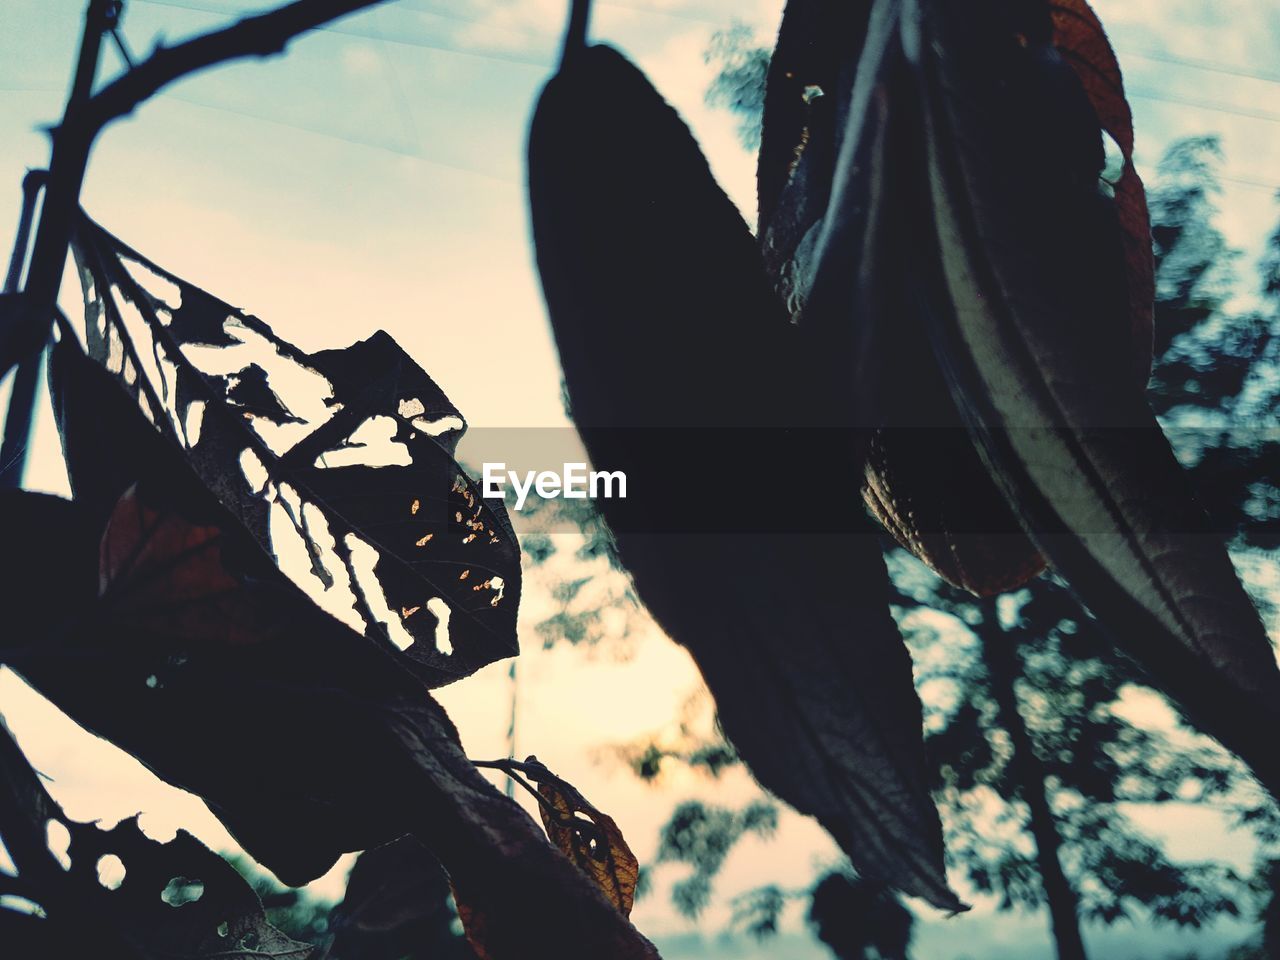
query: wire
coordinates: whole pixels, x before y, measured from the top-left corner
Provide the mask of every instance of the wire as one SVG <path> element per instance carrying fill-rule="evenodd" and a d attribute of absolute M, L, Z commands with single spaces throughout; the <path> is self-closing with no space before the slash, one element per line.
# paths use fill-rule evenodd
<path fill-rule="evenodd" d="M 550 59 L 522 55 L 504 51 L 464 49 L 444 42 L 392 36 L 380 30 L 372 34 L 337 23 L 320 28 L 324 31 L 370 40 L 384 47 L 391 44 L 435 51 L 443 54 L 503 62 L 549 70 L 553 68 Z M 1132 98 L 1179 106 L 1268 123 L 1280 123 L 1280 113 L 1165 93 L 1129 88 L 1126 93 Z M 1179 67 L 1270 83 L 1280 83 L 1280 76 L 1210 60 L 1154 51 L 1130 49 L 1120 51 L 1125 56 L 1131 56 Z M 370 141 L 364 141 L 314 128 L 262 116 L 185 100 L 198 106 L 222 110 L 332 138 L 416 157 L 424 162 L 509 183 L 513 181 L 469 168 L 455 166 Z M 666 9 L 618 0 L 596 0 L 598 5 L 650 15 L 720 26 L 724 24 L 723 19 L 675 9 Z M 479 18 L 416 3 L 407 6 L 408 10 L 457 22 L 475 25 L 482 22 Z M 223 10 L 189 0 L 133 0 L 133 2 L 213 14 L 227 13 Z M 537 44 L 555 47 L 555 36 L 499 26 L 494 28 Z M 1221 176 L 1222 181 L 1268 191 L 1280 190 L 1280 185 L 1246 177 Z M 233 15 L 248 13 L 253 7 L 233 11 Z M 409 127 L 414 126 L 410 115 L 405 121 Z M 408 99 L 400 87 L 400 100 Z M 405 104 L 401 102 L 400 111 L 405 113 Z M 415 128 L 413 138 L 418 139 Z"/>
<path fill-rule="evenodd" d="M 371 148 L 416 160 L 428 165 L 486 179 L 503 185 L 522 189 L 523 185 L 517 179 L 506 177 L 479 169 L 432 158 L 418 151 L 396 147 L 388 144 L 356 137 L 295 122 L 252 113 L 236 108 L 229 108 L 166 92 L 160 96 L 192 106 L 233 115 L 363 147 Z"/>
<path fill-rule="evenodd" d="M 1280 123 L 1280 113 L 1259 110 L 1193 98 L 1183 97 L 1172 94 L 1159 94 L 1151 92 L 1130 89 L 1126 91 L 1129 97 L 1185 106 L 1218 113 L 1269 122 Z"/>
<path fill-rule="evenodd" d="M 1235 77 L 1252 79 L 1270 83 L 1280 83 L 1280 75 L 1263 73 L 1258 72 L 1220 62 L 1176 55 L 1129 49 L 1119 51 L 1126 57 L 1134 57 L 1186 68 L 1218 73 Z"/>

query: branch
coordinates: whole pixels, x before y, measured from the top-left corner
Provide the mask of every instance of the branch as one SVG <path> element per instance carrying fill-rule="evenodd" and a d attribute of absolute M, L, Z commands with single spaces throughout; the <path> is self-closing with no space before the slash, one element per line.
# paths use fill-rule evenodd
<path fill-rule="evenodd" d="M 174 81 L 220 63 L 248 57 L 266 57 L 282 54 L 293 37 L 385 0 L 296 0 L 291 3 L 268 12 L 247 17 L 225 28 L 190 39 L 172 47 L 157 46 L 149 57 L 107 85 L 90 99 L 85 112 L 76 118 L 96 132 L 112 121 L 129 114 L 140 104 Z"/>

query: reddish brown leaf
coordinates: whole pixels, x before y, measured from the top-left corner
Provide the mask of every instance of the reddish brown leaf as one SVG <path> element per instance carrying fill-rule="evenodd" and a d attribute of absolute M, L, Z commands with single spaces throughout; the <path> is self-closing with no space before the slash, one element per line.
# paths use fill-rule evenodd
<path fill-rule="evenodd" d="M 1052 44 L 1072 67 L 1097 115 L 1100 126 L 1113 138 L 1123 154 L 1124 164 L 1119 180 L 1114 184 L 1116 210 L 1122 231 L 1127 269 L 1135 371 L 1142 384 L 1146 384 L 1152 358 L 1154 271 L 1150 225 L 1144 187 L 1133 163 L 1134 135 L 1132 114 L 1125 95 L 1121 69 L 1100 20 L 1085 0 L 1053 0 L 1050 6 L 1053 29 Z"/>
<path fill-rule="evenodd" d="M 122 496 L 110 518 L 100 544 L 100 595 L 121 627 L 127 625 L 153 636 L 179 636 L 195 642 L 260 643 L 265 612 L 226 570 L 222 556 L 222 529 L 192 524 L 173 513 L 160 511 L 140 502 L 134 486 Z"/>
<path fill-rule="evenodd" d="M 606 896 L 624 915 L 629 916 L 634 902 L 639 875 L 639 864 L 614 820 L 591 805 L 578 790 L 529 757 L 525 763 L 525 769 L 538 785 L 539 792 L 548 802 L 539 806 L 543 824 L 551 841 L 600 887 Z"/>

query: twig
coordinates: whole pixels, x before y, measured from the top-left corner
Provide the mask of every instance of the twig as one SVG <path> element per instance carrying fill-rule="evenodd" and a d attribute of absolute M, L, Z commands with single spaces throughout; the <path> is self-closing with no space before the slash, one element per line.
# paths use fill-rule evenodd
<path fill-rule="evenodd" d="M 562 46 L 560 67 L 561 71 L 578 55 L 586 49 L 591 0 L 571 0 L 570 13 Z"/>
<path fill-rule="evenodd" d="M 6 439 L 29 436 L 37 377 L 30 374 L 48 339 L 58 292 L 79 207 L 79 200 L 89 156 L 97 136 L 109 122 L 132 112 L 142 102 L 180 78 L 224 62 L 251 56 L 265 57 L 283 52 L 291 38 L 355 11 L 386 0 L 298 0 L 265 13 L 247 17 L 223 29 L 192 38 L 171 48 L 158 47 L 151 55 L 94 94 L 93 87 L 102 41 L 115 25 L 119 10 L 118 0 L 89 0 L 76 74 L 61 123 L 51 131 L 53 143 L 48 182 L 22 302 L 0 330 L 0 357 L 11 363 L 21 361 L 28 374 L 14 384 L 5 431 Z M 13 451 L 9 477 L 20 480 L 26 453 L 25 443 Z"/>
<path fill-rule="evenodd" d="M 23 196 L 19 222 L 3 289 L 3 293 L 14 293 L 18 291 L 21 281 L 21 275 L 26 259 L 34 217 L 36 203 L 39 193 L 46 183 L 48 174 L 46 170 L 29 170 L 24 177 L 22 186 Z"/>
<path fill-rule="evenodd" d="M 21 485 L 26 450 L 30 441 L 35 394 L 38 385 L 40 354 L 12 359 L 20 361 L 14 377 L 0 445 L 0 488 L 15 488 Z M 4 284 L 4 293 L 13 294 L 18 291 L 27 255 L 37 198 L 47 181 L 47 171 L 30 169 L 23 179 L 23 199 L 18 228 Z"/>

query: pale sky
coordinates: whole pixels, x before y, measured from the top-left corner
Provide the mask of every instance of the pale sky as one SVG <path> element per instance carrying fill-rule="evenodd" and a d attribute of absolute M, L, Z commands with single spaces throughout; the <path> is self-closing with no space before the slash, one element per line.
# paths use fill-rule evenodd
<path fill-rule="evenodd" d="M 532 263 L 522 181 L 524 133 L 537 90 L 550 72 L 568 0 L 398 0 L 297 41 L 286 57 L 224 68 L 180 83 L 107 132 L 93 155 L 83 204 L 100 223 L 164 266 L 270 322 L 282 336 L 308 349 L 342 346 L 385 328 L 439 381 L 479 435 L 487 428 L 564 427 L 557 366 Z M 1278 216 L 1272 197 L 1280 183 L 1280 74 L 1273 65 L 1280 46 L 1280 9 L 1267 0 L 1098 0 L 1134 95 L 1139 160 L 1146 172 L 1172 137 L 1219 132 L 1227 154 L 1222 223 L 1232 242 L 1255 253 Z M 607 746 L 661 728 L 698 683 L 685 653 L 643 623 L 621 657 L 608 643 L 593 653 L 564 647 L 545 652 L 527 635 L 521 665 L 521 750 L 535 753 L 619 821 L 643 861 L 653 858 L 657 829 L 677 801 L 694 796 L 738 806 L 756 793 L 741 773 L 717 785 L 683 773 L 647 788 L 605 757 Z M 596 3 L 592 33 L 631 54 L 692 126 L 723 185 L 750 216 L 754 202 L 754 162 L 737 142 L 735 118 L 703 105 L 711 71 L 701 58 L 711 32 L 738 17 L 767 37 L 775 30 L 782 0 L 627 0 Z M 0 676 L 0 709 L 73 817 L 113 819 L 142 810 L 158 833 L 183 824 L 217 847 L 230 841 L 199 802 L 162 785 L 126 756 L 80 731 L 6 674 Z M 59 116 L 79 33 L 82 0 L 6 0 L 0 10 L 0 237 L 12 236 L 24 170 L 47 162 L 47 143 L 38 128 Z M 783 940 L 759 949 L 718 940 L 730 895 L 769 881 L 799 888 L 835 857 L 834 847 L 812 822 L 788 815 L 774 841 L 744 840 L 729 859 L 712 908 L 698 927 L 675 916 L 666 895 L 680 868 L 660 869 L 655 893 L 636 907 L 639 927 L 662 940 L 668 957 L 822 957 L 793 914 Z M 991 919 L 982 907 L 971 917 L 919 928 L 919 960 L 1047 958 L 1043 917 Z M 509 706 L 505 664 L 442 691 L 473 757 L 503 755 Z M 160 36 L 175 40 L 257 6 L 216 0 L 129 0 L 124 24 L 136 56 Z M 1213 855 L 1225 840 L 1218 826 L 1168 814 L 1145 825 L 1170 838 L 1172 855 Z M 50 419 L 40 419 L 27 481 L 37 489 L 66 490 Z M 1195 947 L 1197 939 L 1121 928 L 1096 941 L 1127 957 Z M 545 590 L 529 589 L 521 622 L 533 624 L 550 610 Z M 483 373 L 454 359 L 479 349 L 487 359 Z M 64 297 L 72 317 L 80 294 L 70 277 Z M 1236 936 L 1208 933 L 1209 945 Z"/>

